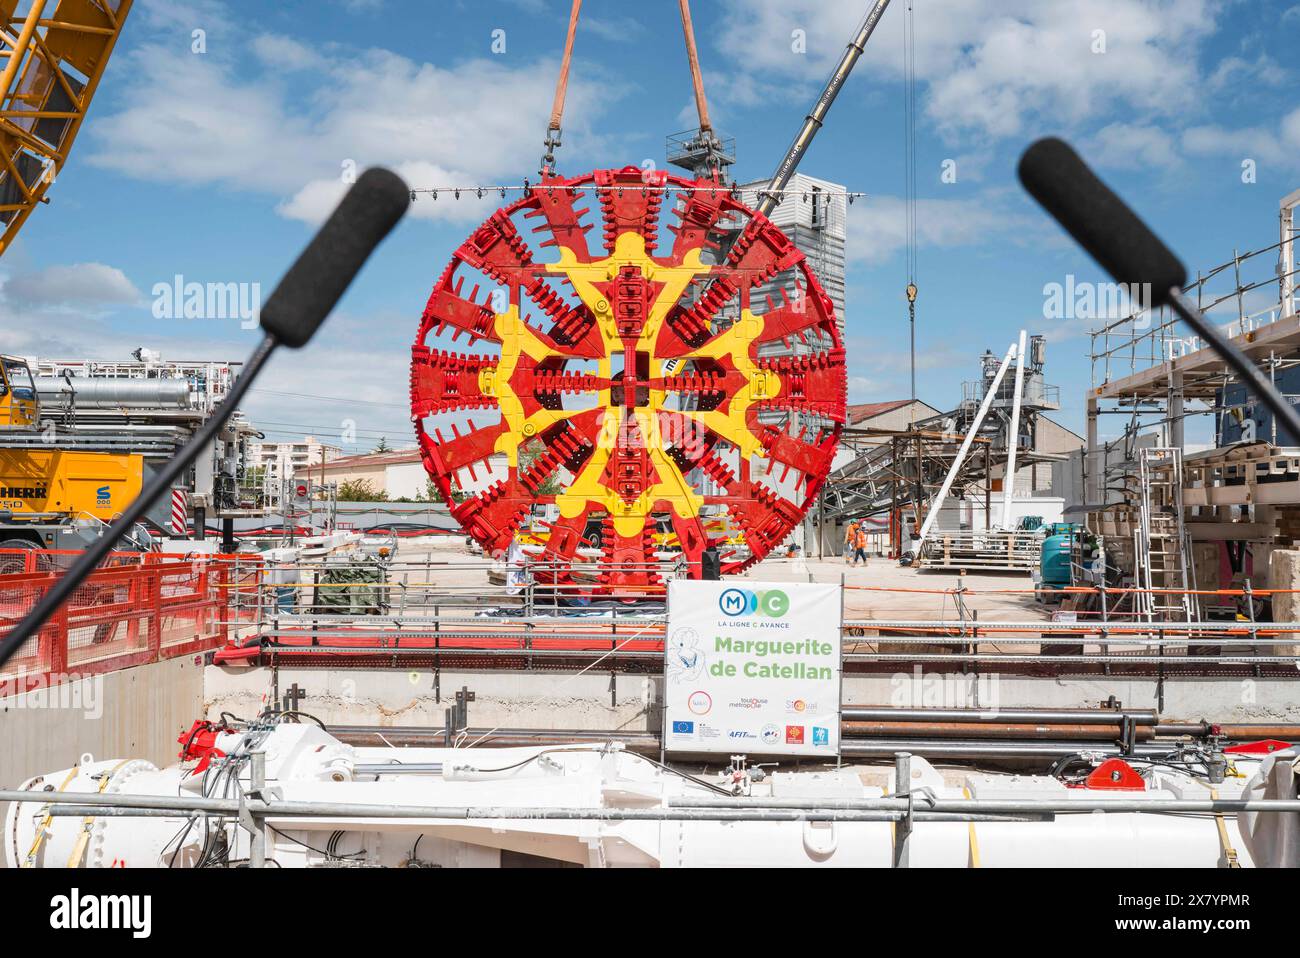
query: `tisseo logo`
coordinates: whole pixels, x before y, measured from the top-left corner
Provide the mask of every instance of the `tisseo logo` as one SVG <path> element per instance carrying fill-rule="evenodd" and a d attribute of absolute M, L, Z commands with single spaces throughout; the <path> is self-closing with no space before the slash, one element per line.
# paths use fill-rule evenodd
<path fill-rule="evenodd" d="M 755 591 L 730 588 L 721 594 L 718 605 L 724 614 L 734 617 L 750 615 L 759 615 L 774 618 L 781 618 L 789 611 L 790 602 L 787 594 L 780 590 Z"/>
<path fill-rule="evenodd" d="M 711 709 L 712 701 L 707 692 L 701 690 L 697 690 L 690 695 L 688 699 L 688 707 L 691 712 L 698 715 L 703 715 L 708 714 Z"/>

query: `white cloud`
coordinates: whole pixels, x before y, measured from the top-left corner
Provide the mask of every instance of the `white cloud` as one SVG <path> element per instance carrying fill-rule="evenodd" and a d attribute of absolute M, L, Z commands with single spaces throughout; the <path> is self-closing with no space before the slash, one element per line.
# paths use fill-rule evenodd
<path fill-rule="evenodd" d="M 0 288 L 1 300 L 17 307 L 47 307 L 70 306 L 97 308 L 140 303 L 143 297 L 120 269 L 97 263 L 82 263 L 71 265 L 56 265 L 36 272 L 20 274 L 9 278 Z"/>
<path fill-rule="evenodd" d="M 1017 241 L 1028 231 L 1040 225 L 1004 207 L 1000 194 L 991 192 L 974 198 L 937 199 L 918 199 L 916 207 L 917 247 L 949 248 L 987 245 L 995 240 Z M 876 264 L 885 261 L 906 247 L 906 205 L 900 196 L 872 195 L 855 203 L 848 213 L 846 255 L 850 263 Z"/>
<path fill-rule="evenodd" d="M 846 384 L 849 403 L 870 401 L 875 397 L 879 395 L 885 384 L 876 379 L 860 376 L 849 376 Z"/>
<path fill-rule="evenodd" d="M 413 188 L 521 182 L 541 152 L 541 132 L 549 112 L 557 66 L 553 60 L 508 63 L 498 58 L 468 60 L 450 67 L 423 63 L 382 50 L 311 49 L 282 37 L 263 35 L 252 43 L 261 59 L 319 71 L 319 89 L 305 104 L 291 97 L 273 72 L 250 71 L 247 64 L 216 52 L 196 56 L 174 44 L 150 43 L 131 51 L 120 111 L 99 116 L 91 129 L 96 142 L 90 163 L 142 179 L 196 185 L 213 185 L 276 196 L 283 215 L 315 221 L 341 192 L 344 169 L 380 164 L 408 173 Z M 565 113 L 565 151 L 572 158 L 598 142 L 590 122 L 627 88 L 594 70 L 570 82 Z M 416 216 L 470 220 L 470 205 L 417 204 Z"/>
<path fill-rule="evenodd" d="M 135 6 L 142 11 L 150 26 L 156 29 L 181 29 L 188 33 L 194 29 L 203 29 L 209 34 L 226 32 L 228 24 L 232 22 L 229 12 L 222 0 L 140 0 Z"/>
<path fill-rule="evenodd" d="M 280 350 L 258 383 L 270 391 L 255 391 L 240 405 L 257 427 L 267 431 L 271 440 L 286 440 L 312 432 L 337 439 L 349 419 L 359 434 L 355 451 L 369 451 L 379 434 L 387 435 L 390 445 L 408 444 L 413 438 L 408 409 L 409 339 L 415 329 L 409 317 L 386 314 L 362 318 L 339 311 L 325 323 L 309 345 L 301 350 Z M 17 304 L 8 296 L 12 281 L 0 286 L 0 312 L 4 325 L 4 352 L 46 359 L 130 360 L 130 350 L 142 345 L 160 352 L 165 360 L 202 357 L 215 361 L 241 362 L 260 336 L 259 330 L 242 330 L 236 320 L 152 320 L 144 306 L 106 311 L 85 307 Z M 323 400 L 321 396 L 337 397 L 339 401 Z M 375 329 L 391 331 L 380 336 Z"/>
<path fill-rule="evenodd" d="M 467 224 L 479 224 L 505 201 L 517 198 L 518 194 L 508 192 L 504 199 L 497 192 L 485 191 L 482 198 L 475 192 L 461 190 L 458 199 L 454 192 L 440 192 L 438 200 L 426 193 L 419 193 L 407 215 L 417 218 Z M 340 177 L 312 180 L 291 197 L 278 205 L 276 210 L 282 216 L 312 224 L 321 223 L 340 201 L 348 186 Z M 475 177 L 464 172 L 449 171 L 430 163 L 410 162 L 397 165 L 395 170 L 409 185 L 431 189 L 462 186 L 473 183 Z"/>
<path fill-rule="evenodd" d="M 580 19 L 579 32 L 589 33 L 602 40 L 609 42 L 630 42 L 645 33 L 645 26 L 639 21 L 630 17 L 620 16 L 605 18 L 587 16 Z"/>
<path fill-rule="evenodd" d="M 916 67 L 926 115 L 947 136 L 1023 137 L 1034 127 L 1071 128 L 1122 105 L 1149 114 L 1174 116 L 1196 106 L 1198 42 L 1213 32 L 1221 4 L 1212 0 L 1000 0 L 995 4 L 954 0 L 928 0 L 916 13 Z M 775 93 L 791 78 L 811 83 L 823 80 L 844 49 L 862 14 L 861 0 L 728 0 L 728 12 L 719 44 L 740 72 L 762 77 Z M 897 80 L 902 74 L 902 4 L 895 4 L 880 22 L 858 71 Z M 807 51 L 802 55 L 791 50 L 791 32 L 797 29 L 807 32 Z M 1095 31 L 1104 31 L 1105 53 L 1094 53 Z"/>
<path fill-rule="evenodd" d="M 1252 159 L 1259 163 L 1266 163 L 1293 170 L 1300 167 L 1300 107 L 1284 117 L 1276 127 L 1257 126 L 1236 128 L 1229 128 L 1218 125 L 1203 125 L 1189 128 L 1182 133 L 1182 146 L 1190 154 L 1202 156 L 1222 156 L 1239 160 Z"/>
<path fill-rule="evenodd" d="M 1091 138 L 1086 151 L 1088 158 L 1099 165 L 1117 169 L 1146 169 L 1177 167 L 1182 161 L 1178 151 L 1178 137 L 1158 126 L 1117 122 L 1103 127 Z"/>
<path fill-rule="evenodd" d="M 398 348 L 388 342 L 375 340 L 377 326 L 398 331 L 408 340 L 414 329 L 406 318 L 387 315 L 362 318 L 343 313 L 332 316 L 309 345 L 300 351 L 283 351 L 269 363 L 266 375 L 258 382 L 266 391 L 252 393 L 242 406 L 256 426 L 281 433 L 268 438 L 284 440 L 291 434 L 323 433 L 336 441 L 350 420 L 360 434 L 379 432 L 387 435 L 390 446 L 405 445 L 414 441 L 409 414 L 409 349 Z M 359 437 L 358 444 L 368 450 L 374 443 L 374 437 Z M 475 420 L 491 421 L 487 414 Z"/>
<path fill-rule="evenodd" d="M 1227 57 L 1220 61 L 1208 78 L 1209 87 L 1217 91 L 1234 87 L 1247 95 L 1255 92 L 1258 85 L 1277 87 L 1287 82 L 1290 74 L 1268 54 L 1262 51 L 1254 60 L 1248 60 L 1238 57 Z"/>
<path fill-rule="evenodd" d="M 325 66 L 327 62 L 319 51 L 308 45 L 290 37 L 274 34 L 261 34 L 254 38 L 251 46 L 254 54 L 269 68 L 281 70 L 312 70 Z"/>

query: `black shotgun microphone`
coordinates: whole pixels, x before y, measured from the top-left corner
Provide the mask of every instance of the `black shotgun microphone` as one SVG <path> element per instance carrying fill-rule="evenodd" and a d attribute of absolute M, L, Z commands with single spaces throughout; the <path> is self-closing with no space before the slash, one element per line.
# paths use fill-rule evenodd
<path fill-rule="evenodd" d="M 1044 138 L 1025 150 L 1018 167 L 1019 178 L 1026 189 L 1053 218 L 1118 282 L 1132 288 L 1149 285 L 1152 301 L 1142 305 L 1159 306 L 1169 303 L 1168 290 L 1185 286 L 1187 273 L 1184 265 L 1127 205 L 1100 180 L 1068 144 L 1058 138 Z"/>
<path fill-rule="evenodd" d="M 1035 142 L 1025 151 L 1018 165 L 1018 175 L 1027 192 L 1119 283 L 1131 290 L 1141 290 L 1140 304 L 1152 308 L 1168 305 L 1237 373 L 1241 380 L 1287 429 L 1300 442 L 1300 415 L 1260 370 L 1185 296 L 1186 268 L 1147 225 L 1093 173 L 1072 147 L 1060 139 L 1050 137 Z"/>
<path fill-rule="evenodd" d="M 174 458 L 165 463 L 123 513 L 81 555 L 22 620 L 0 642 L 0 668 L 9 660 L 26 640 L 32 637 L 140 518 L 153 503 L 170 492 L 171 487 L 223 426 L 275 349 L 282 344 L 297 349 L 308 342 L 341 297 L 370 255 L 406 212 L 411 191 L 399 176 L 383 168 L 371 168 L 362 174 L 273 291 L 261 313 L 261 325 L 265 334 L 220 405 Z"/>
<path fill-rule="evenodd" d="M 307 343 L 340 298 L 369 256 L 407 211 L 410 199 L 410 188 L 397 174 L 376 166 L 365 171 L 346 194 L 336 209 L 290 268 L 264 305 L 260 319 L 262 328 L 284 345 L 298 349 Z"/>

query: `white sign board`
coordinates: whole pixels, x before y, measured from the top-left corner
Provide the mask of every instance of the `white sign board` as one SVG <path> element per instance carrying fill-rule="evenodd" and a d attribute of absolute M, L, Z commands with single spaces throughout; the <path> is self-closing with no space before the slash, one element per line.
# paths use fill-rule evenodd
<path fill-rule="evenodd" d="M 669 583 L 667 639 L 665 645 L 665 708 L 664 739 L 666 751 L 811 756 L 838 756 L 841 683 L 841 601 L 839 585 L 814 583 L 674 580 Z"/>

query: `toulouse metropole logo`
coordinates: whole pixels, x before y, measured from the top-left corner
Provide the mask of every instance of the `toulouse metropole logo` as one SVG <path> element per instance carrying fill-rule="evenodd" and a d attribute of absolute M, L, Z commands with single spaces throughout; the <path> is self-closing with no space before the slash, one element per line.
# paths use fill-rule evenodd
<path fill-rule="evenodd" d="M 756 614 L 773 618 L 783 617 L 790 609 L 790 601 L 788 595 L 780 590 L 755 591 L 733 588 L 726 589 L 719 597 L 719 608 L 726 615 L 736 617 Z"/>

